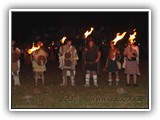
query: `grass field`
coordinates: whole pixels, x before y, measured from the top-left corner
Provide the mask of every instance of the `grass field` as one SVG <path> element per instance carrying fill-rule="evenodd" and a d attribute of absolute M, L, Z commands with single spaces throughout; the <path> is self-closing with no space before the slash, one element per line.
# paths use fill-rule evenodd
<path fill-rule="evenodd" d="M 33 109 L 31 108 L 39 109 L 37 108 L 45 109 L 52 108 L 50 109 L 61 108 L 104 108 L 108 109 L 115 108 L 123 109 L 128 108 L 128 109 L 137 108 L 145 109 L 149 107 L 149 89 L 148 85 L 149 81 L 148 72 L 148 60 L 142 60 L 140 64 L 140 68 L 141 74 L 138 78 L 138 87 L 130 86 L 125 86 L 126 82 L 126 78 L 122 69 L 120 72 L 120 84 L 116 87 L 114 83 L 113 86 L 107 86 L 107 73 L 100 68 L 100 75 L 98 78 L 98 83 L 99 87 L 97 88 L 93 86 L 93 82 L 91 79 L 91 87 L 87 88 L 84 87 L 85 82 L 83 73 L 80 60 L 77 67 L 76 81 L 76 87 L 71 87 L 68 79 L 68 86 L 64 87 L 59 86 L 62 81 L 61 72 L 58 68 L 58 62 L 53 63 L 49 62 L 47 64 L 47 71 L 45 74 L 45 86 L 42 86 L 41 81 L 38 81 L 38 86 L 35 86 L 33 77 L 31 65 L 22 64 L 21 67 L 20 77 L 21 87 L 13 86 L 13 81 L 12 79 L 11 98 L 11 107 L 16 109 L 21 108 L 28 108 Z M 103 62 L 101 62 L 101 66 L 103 66 Z"/>

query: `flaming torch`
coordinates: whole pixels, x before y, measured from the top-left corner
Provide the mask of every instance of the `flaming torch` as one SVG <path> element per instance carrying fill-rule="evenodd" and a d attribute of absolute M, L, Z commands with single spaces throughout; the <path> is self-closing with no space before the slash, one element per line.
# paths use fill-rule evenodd
<path fill-rule="evenodd" d="M 40 49 L 40 45 L 39 45 L 36 47 L 33 42 L 32 47 L 32 48 L 28 50 L 28 54 L 30 54 L 35 51 L 39 49 Z"/>
<path fill-rule="evenodd" d="M 95 28 L 91 27 L 89 32 L 88 29 L 84 34 L 85 39 L 86 38 L 91 34 L 94 29 Z"/>
<path fill-rule="evenodd" d="M 60 40 L 63 45 L 64 43 L 67 38 L 67 37 L 64 36 L 61 40 Z"/>
<path fill-rule="evenodd" d="M 120 33 L 118 33 L 117 32 L 116 37 L 112 42 L 114 42 L 114 45 L 116 45 L 116 44 L 119 40 L 123 39 L 126 34 L 126 32 L 123 32 L 120 36 Z"/>
<path fill-rule="evenodd" d="M 85 57 L 86 51 L 86 45 L 87 37 L 93 32 L 94 28 L 92 27 L 91 26 L 90 31 L 88 30 L 84 33 L 84 37 L 83 37 L 85 45 L 83 52 L 83 55 L 82 60 L 84 64 L 82 64 L 82 68 L 84 72 L 85 70 L 85 63 L 86 55 Z M 85 73 L 84 74 L 85 76 Z"/>
<path fill-rule="evenodd" d="M 95 28 L 91 27 L 89 32 L 88 30 L 84 33 L 85 43 L 85 47 L 86 45 L 86 40 L 89 35 L 93 32 L 94 29 Z"/>
<path fill-rule="evenodd" d="M 52 41 L 52 45 L 53 47 L 55 43 L 53 42 L 55 41 Z"/>
<path fill-rule="evenodd" d="M 134 40 L 136 37 L 136 33 L 137 35 L 136 29 L 132 30 L 134 31 L 134 33 L 130 35 L 130 36 L 129 40 L 131 44 L 135 43 L 135 40 Z"/>

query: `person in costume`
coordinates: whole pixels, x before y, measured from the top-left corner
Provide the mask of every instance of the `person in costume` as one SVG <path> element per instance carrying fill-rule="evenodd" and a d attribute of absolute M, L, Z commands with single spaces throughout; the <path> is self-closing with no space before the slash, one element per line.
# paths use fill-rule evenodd
<path fill-rule="evenodd" d="M 89 40 L 88 45 L 85 50 L 84 57 L 85 55 L 84 59 L 85 65 L 85 73 L 86 71 L 85 78 L 85 83 L 86 81 L 85 87 L 89 87 L 90 85 L 90 80 L 91 76 L 93 78 L 94 86 L 98 87 L 97 78 L 97 67 L 98 67 L 97 65 L 100 59 L 101 55 L 100 51 L 99 50 L 96 46 L 93 40 L 91 40 L 93 39 Z"/>
<path fill-rule="evenodd" d="M 59 50 L 59 67 L 62 71 L 62 77 L 63 81 L 61 85 L 60 83 L 60 86 L 66 86 L 67 84 L 67 76 L 70 76 L 71 80 L 71 86 L 75 86 L 75 80 L 76 70 L 77 60 L 79 59 L 76 48 L 72 45 L 72 40 L 70 39 L 68 39 L 64 42 L 66 42 L 66 44 L 60 47 Z"/>
<path fill-rule="evenodd" d="M 110 47 L 107 60 L 106 65 L 107 66 L 105 66 L 108 72 L 108 85 L 111 86 L 112 84 L 112 74 L 115 73 L 116 85 L 120 84 L 119 83 L 119 73 L 118 72 L 119 70 L 117 62 L 120 60 L 120 54 L 119 50 L 115 47 L 113 42 L 110 42 Z"/>
<path fill-rule="evenodd" d="M 14 81 L 14 85 L 16 86 L 20 86 L 19 74 L 20 70 L 20 60 L 21 50 L 17 47 L 16 47 L 15 43 L 16 45 L 15 41 L 12 41 L 12 52 L 11 50 L 12 54 L 11 63 L 11 68 Z"/>
<path fill-rule="evenodd" d="M 41 79 L 42 81 L 42 85 L 44 85 L 44 81 L 45 81 L 44 77 L 44 73 L 46 70 L 46 66 L 48 54 L 47 53 L 41 46 L 39 49 L 35 51 L 31 54 L 33 71 L 35 80 L 35 85 L 37 86 L 38 79 Z M 38 45 L 42 43 L 39 42 L 38 41 L 37 46 L 40 46 Z"/>
<path fill-rule="evenodd" d="M 134 86 L 137 86 L 137 75 L 139 72 L 137 65 L 138 67 L 137 56 L 138 58 L 138 53 L 136 49 L 135 50 L 133 44 L 129 43 L 128 42 L 128 46 L 125 48 L 124 53 L 124 57 L 126 57 L 126 62 L 125 69 L 124 73 L 125 72 L 127 79 L 127 86 L 130 86 L 130 76 L 133 75 L 134 82 Z"/>

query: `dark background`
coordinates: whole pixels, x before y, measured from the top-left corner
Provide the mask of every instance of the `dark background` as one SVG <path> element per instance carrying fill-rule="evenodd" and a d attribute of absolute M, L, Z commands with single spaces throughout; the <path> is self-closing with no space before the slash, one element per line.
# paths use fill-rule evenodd
<path fill-rule="evenodd" d="M 62 27 L 67 25 L 81 27 L 96 26 L 100 26 L 107 27 L 113 31 L 114 30 L 115 32 L 120 31 L 129 30 L 133 28 L 135 28 L 144 35 L 140 35 L 142 36 L 148 38 L 148 12 L 12 12 L 12 31 L 13 39 L 15 38 L 15 41 L 20 32 L 26 33 L 26 34 L 31 32 L 29 31 L 33 29 L 32 28 L 36 27 L 49 26 L 47 27 L 56 26 Z"/>
<path fill-rule="evenodd" d="M 79 39 L 82 39 L 82 36 L 86 30 L 90 29 L 90 27 L 94 27 L 94 31 L 92 36 L 99 41 L 98 46 L 100 45 L 101 41 L 105 40 L 107 43 L 115 38 L 117 32 L 121 32 L 121 33 L 125 31 L 127 32 L 126 36 L 123 41 L 118 43 L 125 45 L 123 44 L 127 43 L 127 41 L 129 37 L 129 35 L 133 33 L 133 29 L 136 29 L 137 33 L 136 39 L 136 43 L 140 43 L 141 47 L 140 45 L 141 50 L 144 54 L 148 54 L 148 43 L 149 29 L 148 12 L 12 12 L 12 40 L 16 41 L 16 43 L 21 44 L 23 44 L 27 42 L 31 43 L 34 39 L 33 36 L 39 35 L 43 35 L 48 34 L 48 28 L 49 29 L 49 33 L 53 34 L 55 37 L 53 37 L 55 41 L 57 41 L 61 39 L 64 35 L 70 36 L 74 41 L 74 37 L 73 34 L 81 35 Z M 75 43 L 75 46 L 80 44 L 79 43 Z M 41 41 L 43 41 L 42 37 L 41 39 L 40 37 Z M 53 28 L 55 29 L 51 29 L 49 28 Z"/>

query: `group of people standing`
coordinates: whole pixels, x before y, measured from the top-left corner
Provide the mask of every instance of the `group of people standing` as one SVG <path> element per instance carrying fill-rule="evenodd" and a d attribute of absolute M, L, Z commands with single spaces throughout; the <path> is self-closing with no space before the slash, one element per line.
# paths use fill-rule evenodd
<path fill-rule="evenodd" d="M 75 86 L 75 82 L 74 81 L 76 73 L 76 68 L 78 57 L 76 49 L 73 45 L 72 47 L 72 42 L 69 38 L 69 40 L 67 40 L 65 45 L 61 46 L 59 50 L 59 54 L 60 66 L 59 66 L 62 71 L 62 77 L 63 81 L 61 85 L 62 86 L 66 86 L 67 84 L 67 76 L 70 76 L 71 78 L 71 86 Z M 101 54 L 101 53 L 96 45 L 95 46 L 94 40 L 90 39 L 87 43 L 83 52 L 83 59 L 85 71 L 85 87 L 89 87 L 91 78 L 93 79 L 94 86 L 97 87 L 98 87 L 98 74 L 97 76 L 98 64 L 100 60 Z M 123 68 L 125 69 L 125 73 L 127 77 L 126 76 L 127 80 L 126 86 L 130 86 L 130 76 L 133 75 L 134 81 L 134 86 L 138 86 L 137 83 L 137 74 L 141 74 L 139 72 L 139 65 L 138 67 L 139 61 L 139 51 L 138 47 L 133 44 L 129 43 L 128 42 L 128 46 L 125 49 L 123 55 L 124 55 L 124 59 Z M 120 62 L 119 62 L 121 58 L 120 52 L 115 46 L 113 42 L 110 42 L 110 47 L 107 59 L 106 64 L 104 69 L 108 72 L 108 85 L 111 86 L 112 84 L 112 74 L 115 73 L 116 79 L 116 85 L 120 84 L 119 83 L 120 78 L 119 77 Z"/>
<path fill-rule="evenodd" d="M 59 54 L 58 52 L 59 60 L 59 68 L 61 69 L 62 73 L 62 82 L 59 86 L 66 86 L 67 84 L 67 77 L 70 76 L 71 82 L 71 86 L 75 86 L 76 66 L 79 59 L 76 48 L 72 45 L 72 40 L 68 38 L 65 42 L 65 45 L 62 45 L 59 49 Z M 83 60 L 85 72 L 85 87 L 89 87 L 90 85 L 90 80 L 93 79 L 94 86 L 98 88 L 98 75 L 97 71 L 99 62 L 101 57 L 101 53 L 97 46 L 96 46 L 94 41 L 95 40 L 92 39 L 88 40 L 86 45 L 83 51 Z M 127 81 L 125 85 L 130 86 L 130 76 L 133 75 L 134 82 L 134 86 L 137 86 L 137 74 L 141 74 L 139 72 L 139 65 L 138 67 L 139 61 L 139 51 L 138 47 L 133 44 L 129 43 L 125 49 L 123 55 L 124 55 L 124 59 L 123 68 L 124 66 Z M 120 80 L 119 75 L 120 63 L 119 61 L 122 57 L 119 50 L 116 48 L 113 42 L 110 42 L 110 47 L 105 67 L 104 68 L 108 73 L 108 84 L 110 87 L 113 83 L 112 74 L 115 73 L 115 77 L 116 85 L 118 85 Z M 42 79 L 42 82 L 44 86 L 44 72 L 46 71 L 47 55 L 48 57 L 47 52 L 44 51 L 42 47 L 31 54 L 33 70 L 34 74 L 35 81 L 35 85 L 37 85 L 37 83 L 38 79 Z M 12 64 L 17 64 L 16 70 L 13 71 L 13 67 L 12 66 L 13 75 L 14 77 L 17 69 L 19 72 L 20 66 L 18 66 L 19 62 L 17 58 L 18 56 L 19 58 L 19 54 L 15 55 L 15 49 L 12 49 Z M 20 85 L 19 78 L 18 80 L 18 85 Z M 16 59 L 17 60 L 13 59 L 16 57 L 13 56 L 17 56 Z M 15 82 L 15 85 L 17 85 L 17 82 Z M 15 77 L 12 78 L 15 80 Z"/>

